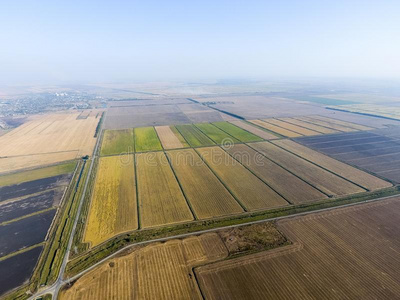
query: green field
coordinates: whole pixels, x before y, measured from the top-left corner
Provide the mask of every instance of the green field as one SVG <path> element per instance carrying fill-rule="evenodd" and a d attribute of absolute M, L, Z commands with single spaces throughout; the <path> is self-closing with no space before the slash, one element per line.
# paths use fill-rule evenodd
<path fill-rule="evenodd" d="M 230 135 L 242 142 L 247 142 L 262 141 L 263 139 L 251 133 L 232 124 L 227 122 L 214 122 L 216 123 L 211 123 L 226 132 Z"/>
<path fill-rule="evenodd" d="M 237 143 L 240 141 L 231 136 L 217 127 L 209 123 L 199 123 L 194 125 L 198 128 L 211 139 L 218 144 L 222 144 L 224 141 L 229 139 L 230 142 Z"/>
<path fill-rule="evenodd" d="M 183 136 L 192 148 L 193 147 L 206 146 L 215 145 L 215 143 L 199 130 L 199 129 L 192 125 L 175 125 L 178 130 Z"/>
<path fill-rule="evenodd" d="M 176 128 L 175 126 L 170 126 L 171 131 L 174 133 L 182 144 L 184 148 L 189 147 L 189 145 L 184 138 L 179 132 Z"/>
<path fill-rule="evenodd" d="M 134 150 L 134 138 L 133 129 L 126 129 L 124 130 L 106 130 L 103 137 L 102 146 L 100 152 L 101 156 L 110 155 L 115 155 L 123 153 L 132 153 Z"/>
<path fill-rule="evenodd" d="M 76 165 L 76 161 L 72 161 L 74 162 L 70 162 L 49 167 L 42 168 L 6 175 L 0 176 L 0 186 L 4 186 L 22 183 L 48 177 L 50 177 L 73 172 Z"/>
<path fill-rule="evenodd" d="M 135 146 L 136 152 L 140 152 L 153 151 L 161 150 L 163 149 L 154 127 L 143 127 L 141 128 L 135 128 L 134 132 L 135 138 Z"/>

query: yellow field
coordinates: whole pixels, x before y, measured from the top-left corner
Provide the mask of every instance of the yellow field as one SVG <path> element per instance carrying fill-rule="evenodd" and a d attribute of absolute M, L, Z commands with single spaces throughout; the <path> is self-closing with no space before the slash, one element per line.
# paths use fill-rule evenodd
<path fill-rule="evenodd" d="M 400 229 L 400 203 L 398 198 L 366 204 L 300 217 L 278 221 L 278 227 L 293 243 L 292 245 L 234 259 L 226 260 L 195 268 L 196 276 L 205 299 L 372 299 L 398 299 L 400 294 L 399 275 L 400 267 L 398 233 Z"/>
<path fill-rule="evenodd" d="M 278 126 L 303 135 L 308 136 L 319 135 L 320 133 L 316 131 L 305 128 L 295 125 L 279 120 L 275 119 L 264 119 L 263 121 L 267 122 L 271 124 L 276 125 Z"/>
<path fill-rule="evenodd" d="M 135 250 L 125 256 L 112 259 L 97 267 L 77 280 L 72 286 L 66 290 L 61 291 L 59 299 L 79 299 L 83 300 L 114 299 L 122 300 L 135 299 L 202 299 L 197 283 L 192 271 L 192 267 L 200 263 L 205 263 L 225 258 L 228 254 L 222 241 L 216 233 L 211 233 L 180 240 L 173 240 L 163 243 L 154 243 Z"/>
<path fill-rule="evenodd" d="M 253 148 L 279 164 L 283 167 L 322 191 L 329 195 L 343 195 L 365 191 L 365 190 L 327 171 L 276 146 L 268 142 L 263 142 L 259 143 L 254 143 L 251 145 Z"/>
<path fill-rule="evenodd" d="M 276 164 L 272 162 L 256 151 L 244 144 L 237 144 L 227 150 L 228 152 L 263 180 L 275 190 L 292 203 L 297 204 L 318 200 L 326 199 L 327 196 Z"/>
<path fill-rule="evenodd" d="M 311 123 L 317 125 L 325 127 L 339 131 L 346 132 L 351 132 L 356 131 L 358 130 L 349 127 L 336 124 L 320 120 L 310 117 L 296 117 L 294 118 L 302 121 Z"/>
<path fill-rule="evenodd" d="M 176 135 L 180 133 L 176 132 L 175 133 L 172 131 L 170 126 L 156 126 L 155 128 L 164 149 L 175 149 L 187 147 L 187 144 L 182 143 L 182 141 L 178 138 L 179 137 Z"/>
<path fill-rule="evenodd" d="M 91 115 L 85 119 L 77 119 L 80 113 L 59 113 L 34 116 L 31 120 L 17 128 L 0 137 L 0 172 L 4 172 L 11 169 L 19 169 L 26 162 L 28 162 L 28 167 L 36 166 L 38 163 L 29 163 L 29 159 L 24 156 L 36 154 L 53 154 L 49 156 L 36 156 L 36 160 L 43 159 L 43 164 L 46 164 L 63 161 L 65 158 L 70 159 L 86 155 L 91 155 L 96 141 L 94 137 L 95 132 L 100 116 L 97 119 L 95 114 Z M 10 166 L 15 162 L 15 167 Z M 3 159 L 7 161 L 2 162 Z"/>
<path fill-rule="evenodd" d="M 270 133 L 255 126 L 251 125 L 244 121 L 231 121 L 229 122 L 245 130 L 262 138 L 266 140 L 275 139 L 279 138 L 271 133 Z"/>
<path fill-rule="evenodd" d="M 140 224 L 144 228 L 171 224 L 194 220 L 193 217 L 182 192 L 167 160 L 163 152 L 151 152 L 136 155 L 137 163 L 138 195 L 140 207 Z"/>
<path fill-rule="evenodd" d="M 85 232 L 84 241 L 89 242 L 94 246 L 124 231 L 134 230 L 138 228 L 135 178 L 133 160 L 133 155 L 126 155 L 122 156 L 100 157 L 96 180 Z"/>
<path fill-rule="evenodd" d="M 346 178 L 359 185 L 369 190 L 375 190 L 380 189 L 391 186 L 390 183 L 358 169 L 336 160 L 309 148 L 294 142 L 290 140 L 280 140 L 278 141 L 274 141 L 273 143 L 314 163 L 339 175 Z"/>
<path fill-rule="evenodd" d="M 281 118 L 278 120 L 280 120 L 296 125 L 300 126 L 319 132 L 323 134 L 327 134 L 338 133 L 338 131 L 332 129 L 317 125 L 309 123 L 292 118 Z"/>
<path fill-rule="evenodd" d="M 167 152 L 178 179 L 198 219 L 209 218 L 241 213 L 243 210 L 233 197 L 207 166 L 193 149 L 177 150 Z"/>
<path fill-rule="evenodd" d="M 303 135 L 294 132 L 277 126 L 263 121 L 261 120 L 249 120 L 249 122 L 250 122 L 261 127 L 284 136 L 291 137 L 291 138 L 298 137 L 302 136 Z"/>
<path fill-rule="evenodd" d="M 250 211 L 269 208 L 273 208 L 286 205 L 288 204 L 283 198 L 254 175 L 222 149 L 219 147 L 210 147 L 208 148 L 198 148 L 197 151 L 218 176 L 222 180 L 241 203 Z"/>
<path fill-rule="evenodd" d="M 355 123 L 343 121 L 336 119 L 322 116 L 314 115 L 313 114 L 312 118 L 332 123 L 339 125 L 349 127 L 358 130 L 362 131 L 365 130 L 373 130 L 374 128 L 361 125 Z"/>

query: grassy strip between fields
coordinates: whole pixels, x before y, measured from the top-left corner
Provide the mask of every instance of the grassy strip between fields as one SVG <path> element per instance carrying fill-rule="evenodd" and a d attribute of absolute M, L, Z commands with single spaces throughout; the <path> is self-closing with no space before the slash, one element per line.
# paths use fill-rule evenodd
<path fill-rule="evenodd" d="M 51 284 L 57 277 L 67 246 L 73 223 L 79 202 L 79 199 L 84 185 L 78 183 L 83 183 L 88 171 L 88 164 L 81 161 L 64 197 L 64 199 L 52 227 L 49 236 L 33 274 L 29 284 L 5 296 L 5 299 L 24 299 L 28 298 L 30 293 L 34 292 L 39 286 L 46 284 Z"/>
<path fill-rule="evenodd" d="M 230 217 L 211 220 L 200 221 L 159 228 L 138 231 L 125 234 L 118 236 L 99 246 L 94 248 L 70 261 L 67 265 L 66 272 L 67 277 L 71 277 L 81 272 L 106 257 L 130 244 L 134 244 L 139 242 L 189 233 L 194 233 L 200 231 L 234 225 L 244 224 L 250 222 L 264 220 L 306 212 L 348 204 L 360 202 L 382 197 L 400 194 L 400 186 L 393 187 L 374 192 L 362 193 L 350 196 L 301 205 L 284 207 L 279 209 L 257 212 Z"/>

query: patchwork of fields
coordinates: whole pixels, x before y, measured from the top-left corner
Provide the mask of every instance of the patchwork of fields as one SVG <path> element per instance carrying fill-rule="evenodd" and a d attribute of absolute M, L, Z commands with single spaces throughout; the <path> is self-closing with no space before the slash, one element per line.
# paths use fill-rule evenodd
<path fill-rule="evenodd" d="M 400 135 L 394 135 L 388 136 L 375 132 L 356 132 L 352 133 L 338 134 L 328 136 L 299 138 L 297 141 L 308 147 L 320 152 L 328 155 L 336 159 L 365 170 L 392 181 L 395 183 L 400 183 Z M 367 183 L 364 179 L 360 177 L 360 182 Z"/>
<path fill-rule="evenodd" d="M 66 188 L 71 179 L 72 173 L 75 169 L 76 163 L 65 164 L 23 172 L 0 176 L 0 295 L 24 283 L 29 279 L 41 253 L 43 244 L 49 229 Z"/>

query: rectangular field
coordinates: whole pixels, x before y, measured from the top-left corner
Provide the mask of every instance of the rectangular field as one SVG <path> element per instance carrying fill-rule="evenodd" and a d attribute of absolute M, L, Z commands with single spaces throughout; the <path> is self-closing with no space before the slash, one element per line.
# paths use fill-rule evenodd
<path fill-rule="evenodd" d="M 261 141 L 262 139 L 258 136 L 254 134 L 247 130 L 244 130 L 243 127 L 237 126 L 233 124 L 226 122 L 216 122 L 212 124 L 214 125 L 226 132 L 233 137 L 242 142 L 248 142 Z"/>
<path fill-rule="evenodd" d="M 332 196 L 337 195 L 343 195 L 361 192 L 365 191 L 365 190 L 344 179 L 317 166 L 303 159 L 268 142 L 252 143 L 253 148 L 291 172 L 309 183 L 325 193 Z"/>
<path fill-rule="evenodd" d="M 193 210 L 197 218 L 202 219 L 237 214 L 244 211 L 241 207 L 229 192 L 202 160 L 198 154 L 191 148 L 186 150 L 182 150 L 168 151 L 167 154 L 171 162 L 173 168 L 187 198 L 191 204 Z"/>
<path fill-rule="evenodd" d="M 284 206 L 288 204 L 281 196 L 268 186 L 222 149 L 219 147 L 212 147 L 208 148 L 200 148 L 196 150 L 204 160 L 213 170 L 216 174 L 243 205 L 250 211 Z"/>
<path fill-rule="evenodd" d="M 145 228 L 173 224 L 194 220 L 188 205 L 165 155 L 163 152 L 151 152 L 151 153 L 136 154 L 137 166 L 138 194 L 140 209 L 140 219 L 141 227 Z"/>
<path fill-rule="evenodd" d="M 135 142 L 135 150 L 136 152 L 140 152 L 153 151 L 162 150 L 162 146 L 155 130 L 154 127 L 143 127 L 139 128 L 135 128 L 134 130 Z"/>
<path fill-rule="evenodd" d="M 84 241 L 89 243 L 94 246 L 120 233 L 138 228 L 135 175 L 133 155 L 125 155 L 123 156 L 118 156 L 100 157 L 98 164 L 98 168 L 94 186 L 88 218 L 85 232 Z"/>
<path fill-rule="evenodd" d="M 128 154 L 134 152 L 134 134 L 133 129 L 127 129 L 123 130 L 105 130 L 104 133 L 100 153 L 102 156 L 111 155 Z"/>
<path fill-rule="evenodd" d="M 300 156 L 303 158 L 316 164 L 361 186 L 369 190 L 375 190 L 380 189 L 391 186 L 391 184 L 381 179 L 353 167 L 331 158 L 318 152 L 290 140 L 280 140 L 272 142 L 290 152 Z"/>
<path fill-rule="evenodd" d="M 248 123 L 244 121 L 230 121 L 230 123 L 234 124 L 234 125 L 243 129 L 261 138 L 266 140 L 277 139 L 278 137 L 269 132 L 266 131 L 258 127 L 251 125 Z"/>
<path fill-rule="evenodd" d="M 174 149 L 185 148 L 189 146 L 184 139 L 176 129 L 175 127 L 171 126 L 156 126 L 155 128 L 164 149 Z"/>
<path fill-rule="evenodd" d="M 249 120 L 249 122 L 250 122 L 261 127 L 278 134 L 282 136 L 291 137 L 291 138 L 298 137 L 302 136 L 302 135 L 292 131 L 277 126 L 263 121 L 261 120 Z"/>
<path fill-rule="evenodd" d="M 326 116 L 313 115 L 312 118 L 324 121 L 331 123 L 348 127 L 358 130 L 362 131 L 369 130 L 373 130 L 374 128 L 362 125 L 356 124 L 357 123 L 348 122 L 332 118 L 324 117 Z"/>
<path fill-rule="evenodd" d="M 226 150 L 245 166 L 291 203 L 298 204 L 318 200 L 326 199 L 327 196 L 289 172 L 246 145 L 241 144 L 237 144 Z"/>
<path fill-rule="evenodd" d="M 357 131 L 356 129 L 346 126 L 339 125 L 332 122 L 328 122 L 324 120 L 317 119 L 309 116 L 310 117 L 295 117 L 295 119 L 320 126 L 325 127 L 336 130 L 336 131 L 345 132 L 350 132 Z"/>
<path fill-rule="evenodd" d="M 175 127 L 182 135 L 191 147 L 208 146 L 215 145 L 215 143 L 199 130 L 199 129 L 192 125 L 176 125 Z"/>
<path fill-rule="evenodd" d="M 269 119 L 264 119 L 263 121 L 280 127 L 294 132 L 300 134 L 300 135 L 309 136 L 319 135 L 320 133 L 316 131 L 309 129 L 280 120 L 271 118 Z"/>
<path fill-rule="evenodd" d="M 199 123 L 197 124 L 193 124 L 217 144 L 223 144 L 224 142 L 233 143 L 237 143 L 240 141 L 223 131 L 217 127 L 209 123 Z"/>
<path fill-rule="evenodd" d="M 329 134 L 338 133 L 338 131 L 332 129 L 317 125 L 309 123 L 299 120 L 292 118 L 279 118 L 279 120 L 299 126 L 318 132 L 322 134 Z"/>
<path fill-rule="evenodd" d="M 0 258 L 14 252 L 33 245 L 43 242 L 46 236 L 56 211 L 56 208 L 42 213 L 0 226 Z M 17 234 L 19 238 L 16 238 Z"/>
<path fill-rule="evenodd" d="M 400 244 L 396 236 L 400 229 L 400 202 L 398 198 L 358 206 L 278 221 L 278 229 L 292 241 L 292 245 L 235 259 L 214 263 L 196 268 L 195 271 L 204 299 L 397 299 L 400 294 L 399 276 L 400 264 L 399 256 Z"/>
<path fill-rule="evenodd" d="M 162 243 L 154 243 L 141 248 L 135 249 L 130 254 L 112 259 L 100 265 L 80 278 L 73 284 L 62 290 L 59 298 L 63 300 L 82 299 L 92 300 L 103 299 L 119 299 L 123 300 L 134 299 L 158 299 L 162 300 L 179 299 L 202 299 L 196 280 L 192 271 L 192 267 L 200 263 L 205 263 L 225 258 L 228 254 L 226 248 L 220 238 L 215 232 L 198 236 L 194 236 L 181 240 L 173 240 Z"/>

